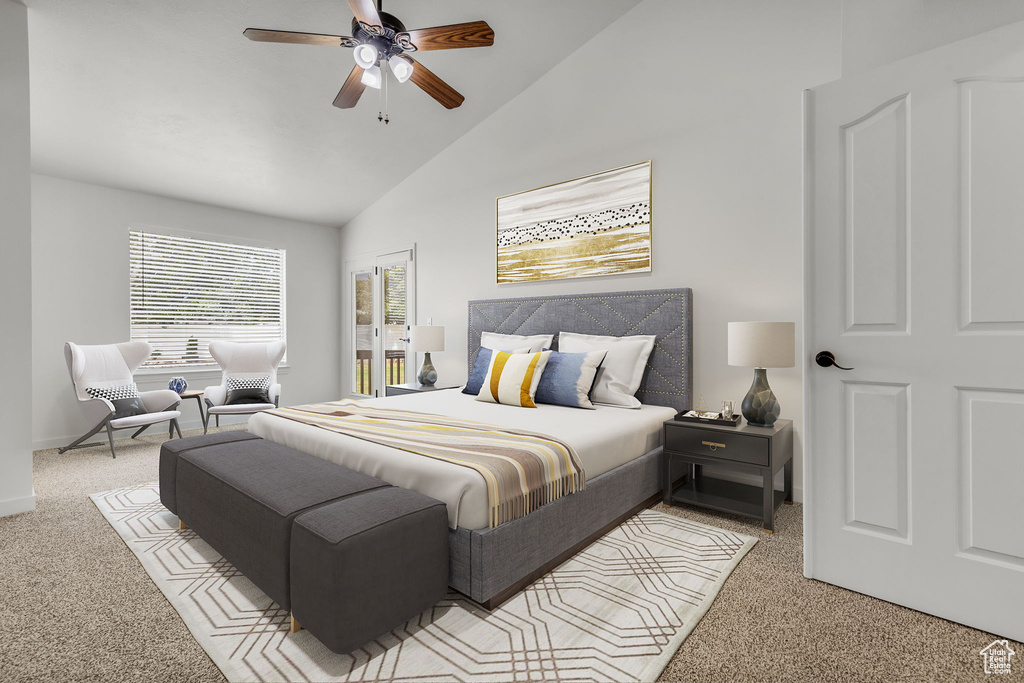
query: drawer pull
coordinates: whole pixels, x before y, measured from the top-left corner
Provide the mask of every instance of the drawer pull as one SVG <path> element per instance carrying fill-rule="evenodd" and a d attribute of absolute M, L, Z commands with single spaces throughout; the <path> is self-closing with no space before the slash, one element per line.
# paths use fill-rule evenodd
<path fill-rule="evenodd" d="M 702 445 L 706 445 L 713 451 L 717 450 L 717 448 L 726 448 L 725 444 L 707 441 L 702 441 Z"/>

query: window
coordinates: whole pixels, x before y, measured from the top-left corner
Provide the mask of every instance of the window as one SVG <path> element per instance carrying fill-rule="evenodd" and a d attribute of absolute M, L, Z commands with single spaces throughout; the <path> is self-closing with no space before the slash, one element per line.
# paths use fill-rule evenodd
<path fill-rule="evenodd" d="M 143 367 L 179 368 L 217 366 L 207 350 L 210 340 L 264 342 L 285 340 L 285 250 L 130 230 L 130 339 L 148 341 L 155 349 Z"/>
<path fill-rule="evenodd" d="M 352 368 L 352 393 L 361 396 L 384 396 L 383 386 L 391 384 L 404 384 L 407 380 L 407 359 L 410 355 L 406 349 L 407 327 L 412 319 L 413 285 L 413 249 L 379 255 L 368 264 L 350 267 L 353 363 Z"/>

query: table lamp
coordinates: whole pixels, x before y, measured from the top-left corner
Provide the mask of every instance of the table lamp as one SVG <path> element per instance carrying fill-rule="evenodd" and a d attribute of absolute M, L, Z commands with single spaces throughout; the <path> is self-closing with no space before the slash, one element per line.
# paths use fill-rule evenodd
<path fill-rule="evenodd" d="M 791 322 L 729 322 L 728 327 L 728 363 L 732 366 L 755 367 L 754 381 L 742 402 L 742 414 L 750 426 L 771 427 L 780 415 L 780 406 L 767 381 L 766 368 L 794 367 L 794 350 L 795 324 Z"/>
<path fill-rule="evenodd" d="M 425 356 L 417 378 L 419 383 L 424 386 L 434 386 L 437 378 L 437 374 L 430 357 L 430 352 L 440 352 L 445 350 L 444 326 L 412 326 L 410 330 L 409 349 L 415 352 L 423 352 Z"/>

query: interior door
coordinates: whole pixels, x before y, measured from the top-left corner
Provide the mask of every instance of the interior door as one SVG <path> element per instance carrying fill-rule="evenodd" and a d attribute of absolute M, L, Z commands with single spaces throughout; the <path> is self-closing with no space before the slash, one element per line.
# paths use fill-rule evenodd
<path fill-rule="evenodd" d="M 1024 286 L 1024 24 L 1016 24 L 809 91 L 807 98 L 806 348 L 808 352 L 805 487 L 805 575 L 1008 637 L 1024 641 L 1024 437 Z M 814 356 L 823 349 L 834 353 L 837 363 L 853 370 L 816 366 Z"/>

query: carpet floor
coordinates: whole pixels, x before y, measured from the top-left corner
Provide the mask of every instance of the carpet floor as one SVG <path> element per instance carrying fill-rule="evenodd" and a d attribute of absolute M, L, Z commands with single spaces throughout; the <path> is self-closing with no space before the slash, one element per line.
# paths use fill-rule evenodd
<path fill-rule="evenodd" d="M 58 455 L 55 450 L 37 451 L 33 457 L 37 511 L 0 519 L 0 623 L 5 624 L 5 637 L 0 640 L 0 679 L 7 683 L 18 681 L 225 681 L 131 552 L 98 512 L 88 494 L 158 480 L 158 448 L 164 437 L 155 435 L 120 441 L 117 460 L 100 447 Z M 798 504 L 779 509 L 775 535 L 764 535 L 730 577 L 712 607 L 663 672 L 661 680 L 694 682 L 833 681 L 987 681 L 979 651 L 995 639 L 992 635 L 802 577 L 802 509 Z M 743 534 L 760 535 L 760 525 L 754 521 L 687 508 L 672 508 L 669 513 Z M 1024 644 L 1010 644 L 1018 652 L 1011 676 L 999 676 L 1000 681 L 1024 680 Z"/>

